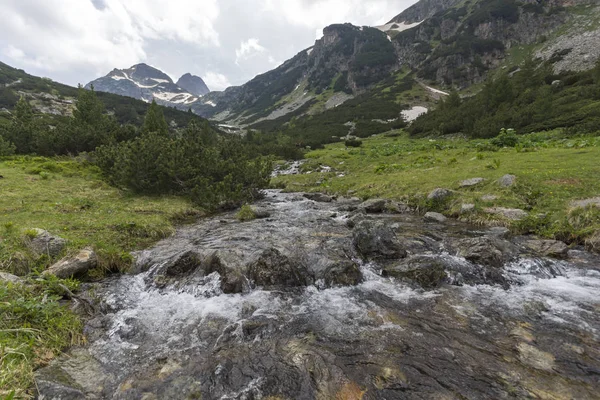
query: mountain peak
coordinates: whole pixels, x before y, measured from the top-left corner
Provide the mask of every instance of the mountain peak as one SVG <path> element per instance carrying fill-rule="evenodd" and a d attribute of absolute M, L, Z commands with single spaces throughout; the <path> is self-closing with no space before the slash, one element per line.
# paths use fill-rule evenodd
<path fill-rule="evenodd" d="M 205 83 L 203 79 L 190 73 L 186 73 L 177 81 L 177 85 L 188 92 L 193 94 L 197 96 L 203 96 L 210 92 L 210 90 Z"/>

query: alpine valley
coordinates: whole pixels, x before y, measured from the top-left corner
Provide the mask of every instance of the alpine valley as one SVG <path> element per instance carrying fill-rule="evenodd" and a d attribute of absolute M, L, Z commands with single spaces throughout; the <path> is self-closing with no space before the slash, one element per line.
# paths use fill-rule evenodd
<path fill-rule="evenodd" d="M 208 94 L 203 84 L 198 91 L 178 81 L 179 89 L 166 74 L 142 64 L 127 70 L 115 70 L 105 77 L 90 83 L 99 91 L 107 91 L 189 110 L 227 126 L 271 132 L 291 129 L 288 134 L 297 136 L 293 128 L 301 123 L 304 128 L 302 143 L 317 145 L 351 133 L 362 137 L 402 126 L 402 119 L 412 120 L 435 105 L 438 100 L 454 89 L 463 97 L 478 93 L 487 79 L 508 71 L 511 75 L 517 72 L 528 57 L 552 69 L 558 81 L 560 73 L 583 71 L 593 68 L 600 54 L 600 4 L 593 0 L 423 0 L 393 18 L 386 25 L 375 27 L 359 27 L 348 24 L 336 24 L 325 28 L 321 39 L 277 68 L 256 77 L 244 85 Z M 326 139 L 312 133 L 312 129 L 321 129 L 325 123 L 328 127 Z"/>
<path fill-rule="evenodd" d="M 390 20 L 381 26 L 329 25 L 313 46 L 242 85 L 211 93 L 203 79 L 188 72 L 177 80 L 146 63 L 118 69 L 77 89 L 0 63 L 0 399 L 173 399 L 246 400 L 599 399 L 600 387 L 600 4 L 599 0 L 421 0 L 406 10 L 378 10 Z M 185 12 L 191 3 L 153 0 L 172 11 Z M 119 2 L 92 0 L 91 17 Z M 41 13 L 26 10 L 23 20 L 35 20 Z M 52 28 L 65 22 L 41 19 Z M 29 56 L 15 47 L 8 54 Z"/>

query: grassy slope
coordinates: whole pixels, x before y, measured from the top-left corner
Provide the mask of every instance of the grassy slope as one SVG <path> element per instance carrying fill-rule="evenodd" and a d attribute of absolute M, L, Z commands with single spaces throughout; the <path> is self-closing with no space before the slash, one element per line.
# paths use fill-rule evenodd
<path fill-rule="evenodd" d="M 45 229 L 68 240 L 67 254 L 87 246 L 93 246 L 99 254 L 101 266 L 93 275 L 101 276 L 109 269 L 116 270 L 126 268 L 132 259 L 128 252 L 145 246 L 174 232 L 173 223 L 198 214 L 185 199 L 168 197 L 154 198 L 130 196 L 109 186 L 101 180 L 96 169 L 70 159 L 16 158 L 0 160 L 0 238 L 0 270 L 23 275 L 28 274 L 28 286 L 0 284 L 0 395 L 1 399 L 11 390 L 16 390 L 17 398 L 27 398 L 27 388 L 31 387 L 34 368 L 46 363 L 66 347 L 82 341 L 80 319 L 58 302 L 65 294 L 59 283 L 74 289 L 78 283 L 71 281 L 59 281 L 40 278 L 39 273 L 55 260 L 33 257 L 24 246 L 24 231 L 33 228 Z"/>
<path fill-rule="evenodd" d="M 441 210 L 448 215 L 457 216 L 463 203 L 475 203 L 477 212 L 466 218 L 472 221 L 484 223 L 507 223 L 482 212 L 485 207 L 512 207 L 525 209 L 535 217 L 513 226 L 522 231 L 529 231 L 580 243 L 595 232 L 600 232 L 600 214 L 594 210 L 583 212 L 571 212 L 569 205 L 572 200 L 600 196 L 600 137 L 561 139 L 559 131 L 542 134 L 530 135 L 521 139 L 530 146 L 526 152 L 518 152 L 512 147 L 494 151 L 480 151 L 490 146 L 488 140 L 468 141 L 460 139 L 409 139 L 405 136 L 395 137 L 378 136 L 364 141 L 362 148 L 349 150 L 342 143 L 329 145 L 324 149 L 307 154 L 308 161 L 303 170 L 312 173 L 293 176 L 277 177 L 275 183 L 283 184 L 291 191 L 323 191 L 344 196 L 350 191 L 363 198 L 383 197 L 407 201 L 423 210 L 431 209 L 425 198 L 431 190 L 440 187 L 456 190 L 458 194 Z M 501 189 L 495 182 L 506 173 L 518 176 L 518 185 L 509 189 Z M 460 181 L 476 177 L 487 178 L 486 183 L 471 189 L 459 189 Z M 335 172 L 325 173 L 317 172 L 321 165 L 331 166 Z M 488 194 L 498 196 L 497 200 L 484 202 L 481 197 Z M 549 214 L 547 218 L 537 219 L 539 213 Z"/>

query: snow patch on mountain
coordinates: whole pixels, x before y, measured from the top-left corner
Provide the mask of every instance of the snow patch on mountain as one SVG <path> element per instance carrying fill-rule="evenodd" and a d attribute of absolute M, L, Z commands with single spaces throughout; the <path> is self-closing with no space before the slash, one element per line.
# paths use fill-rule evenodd
<path fill-rule="evenodd" d="M 374 27 L 384 32 L 395 31 L 400 32 L 413 28 L 423 23 L 424 21 L 423 19 L 422 21 L 413 23 L 408 23 L 402 22 L 398 23 L 394 22 L 379 26 Z"/>

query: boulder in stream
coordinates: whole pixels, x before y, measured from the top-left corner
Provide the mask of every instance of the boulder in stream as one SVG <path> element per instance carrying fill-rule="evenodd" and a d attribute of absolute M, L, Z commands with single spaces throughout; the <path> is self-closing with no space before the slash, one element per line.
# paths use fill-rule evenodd
<path fill-rule="evenodd" d="M 383 222 L 378 222 L 365 220 L 359 222 L 354 229 L 353 236 L 353 245 L 360 255 L 365 259 L 398 259 L 406 257 L 407 253 L 391 228 Z"/>
<path fill-rule="evenodd" d="M 272 248 L 266 250 L 253 262 L 248 265 L 247 273 L 249 278 L 255 285 L 267 288 L 280 287 L 293 287 L 306 286 L 311 283 L 309 271 L 298 261 L 281 254 L 279 250 Z"/>
<path fill-rule="evenodd" d="M 527 248 L 531 250 L 538 255 L 557 258 L 566 258 L 568 254 L 569 249 L 567 245 L 561 241 L 551 240 L 529 240 L 524 243 Z"/>
<path fill-rule="evenodd" d="M 516 246 L 509 242 L 496 237 L 485 237 L 480 237 L 461 239 L 456 244 L 459 255 L 474 263 L 495 268 L 501 268 L 507 262 L 515 258 L 518 253 Z"/>

